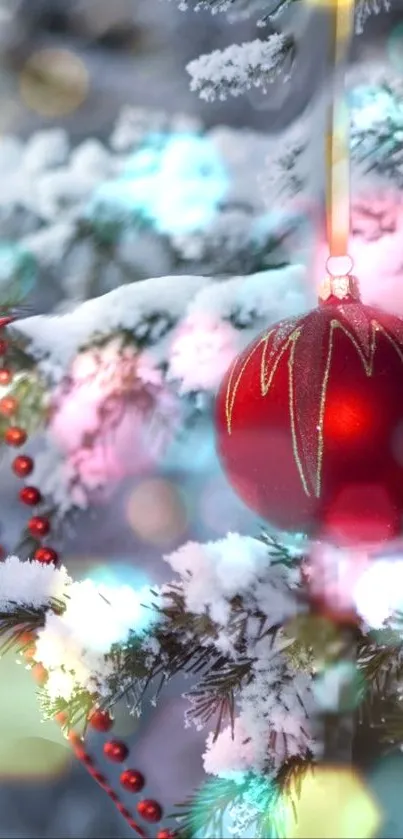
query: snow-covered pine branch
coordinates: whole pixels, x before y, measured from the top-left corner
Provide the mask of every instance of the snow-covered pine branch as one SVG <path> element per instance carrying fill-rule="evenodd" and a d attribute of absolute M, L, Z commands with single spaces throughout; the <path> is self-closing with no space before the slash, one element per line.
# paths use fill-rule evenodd
<path fill-rule="evenodd" d="M 31 608 L 39 613 L 44 612 L 51 607 L 51 603 L 63 603 L 67 588 L 72 582 L 64 567 L 56 569 L 52 564 L 48 565 L 38 562 L 21 562 L 17 556 L 10 556 L 0 563 L 0 632 L 2 622 L 20 609 Z"/>
<path fill-rule="evenodd" d="M 355 11 L 355 30 L 357 34 L 362 34 L 366 22 L 369 17 L 374 14 L 377 15 L 383 11 L 388 11 L 391 7 L 391 0 L 356 0 Z"/>
<path fill-rule="evenodd" d="M 284 72 L 289 73 L 295 57 L 296 47 L 293 38 L 288 35 L 276 33 L 264 41 L 258 39 L 239 45 L 233 45 L 223 50 L 216 50 L 209 54 L 201 56 L 187 65 L 187 70 L 191 77 L 191 90 L 196 91 L 204 100 L 213 101 L 217 98 L 223 100 L 229 95 L 238 96 L 253 87 L 257 87 L 265 91 L 278 75 Z"/>

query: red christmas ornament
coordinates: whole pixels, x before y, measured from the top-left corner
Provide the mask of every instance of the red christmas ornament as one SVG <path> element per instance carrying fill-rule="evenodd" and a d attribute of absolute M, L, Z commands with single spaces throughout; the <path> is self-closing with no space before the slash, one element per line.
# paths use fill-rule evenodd
<path fill-rule="evenodd" d="M 157 835 L 156 839 L 175 839 L 176 837 L 176 833 L 167 829 L 161 829 L 157 834 Z"/>
<path fill-rule="evenodd" d="M 45 517 L 39 516 L 34 516 L 29 520 L 28 524 L 28 528 L 32 536 L 39 538 L 45 536 L 49 533 L 50 529 L 50 524 L 49 520 Z"/>
<path fill-rule="evenodd" d="M 116 740 L 112 740 L 105 743 L 103 749 L 105 757 L 114 762 L 120 763 L 124 761 L 128 756 L 129 750 L 124 742 Z"/>
<path fill-rule="evenodd" d="M 17 412 L 18 406 L 18 400 L 11 396 L 3 397 L 0 401 L 0 413 L 4 416 L 10 417 Z"/>
<path fill-rule="evenodd" d="M 141 791 L 145 784 L 145 780 L 143 775 L 139 771 L 132 769 L 128 769 L 121 773 L 120 778 L 120 782 L 123 787 L 128 791 L 133 793 L 137 793 Z"/>
<path fill-rule="evenodd" d="M 19 447 L 25 443 L 27 439 L 27 435 L 25 431 L 21 428 L 16 426 L 11 426 L 6 430 L 4 438 L 6 443 L 15 447 Z"/>
<path fill-rule="evenodd" d="M 12 380 L 12 375 L 11 371 L 6 368 L 0 368 L 0 384 L 1 386 L 5 386 L 9 384 Z"/>
<path fill-rule="evenodd" d="M 40 491 L 36 487 L 32 486 L 26 486 L 21 489 L 19 493 L 19 497 L 22 502 L 28 506 L 34 506 L 38 504 L 42 501 L 42 497 Z"/>
<path fill-rule="evenodd" d="M 33 472 L 34 464 L 33 459 L 27 456 L 21 455 L 15 458 L 12 464 L 12 468 L 15 474 L 19 477 L 25 477 L 29 476 Z"/>
<path fill-rule="evenodd" d="M 159 822 L 162 818 L 163 812 L 161 807 L 157 801 L 149 799 L 143 799 L 138 803 L 136 808 L 139 815 L 146 821 L 153 823 Z"/>
<path fill-rule="evenodd" d="M 113 721 L 108 711 L 104 710 L 96 709 L 90 716 L 88 721 L 91 727 L 100 732 L 106 732 L 110 730 L 113 726 Z"/>
<path fill-rule="evenodd" d="M 49 547 L 43 546 L 34 551 L 33 559 L 44 564 L 56 564 L 58 561 L 58 555 L 56 551 Z"/>
<path fill-rule="evenodd" d="M 260 335 L 238 358 L 224 378 L 216 402 L 217 447 L 223 467 L 232 486 L 248 506 L 277 527 L 346 544 L 384 541 L 400 534 L 403 517 L 403 319 L 360 303 L 354 278 L 339 278 L 328 282 L 321 305 L 306 315 L 281 322 Z"/>

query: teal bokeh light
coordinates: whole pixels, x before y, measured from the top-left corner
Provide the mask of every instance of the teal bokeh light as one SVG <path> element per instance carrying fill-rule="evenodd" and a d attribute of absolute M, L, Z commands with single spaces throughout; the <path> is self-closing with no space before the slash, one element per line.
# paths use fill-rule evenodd
<path fill-rule="evenodd" d="M 35 259 L 31 253 L 16 243 L 0 242 L 0 306 L 10 304 L 14 305 L 24 300 L 33 289 L 36 283 L 37 277 L 37 264 Z"/>
<path fill-rule="evenodd" d="M 218 208 L 228 192 L 229 184 L 229 175 L 217 149 L 207 137 L 190 133 L 166 135 L 154 135 L 148 139 L 147 143 L 128 158 L 120 175 L 116 178 L 103 184 L 96 192 L 88 209 L 89 220 L 95 220 L 99 217 L 124 216 L 134 222 L 149 224 L 162 234 L 168 235 L 183 234 L 199 231 L 211 223 Z"/>

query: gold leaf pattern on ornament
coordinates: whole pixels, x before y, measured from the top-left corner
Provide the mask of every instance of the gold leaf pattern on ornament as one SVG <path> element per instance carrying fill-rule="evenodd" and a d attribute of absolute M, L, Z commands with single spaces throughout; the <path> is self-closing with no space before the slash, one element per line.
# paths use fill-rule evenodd
<path fill-rule="evenodd" d="M 230 436 L 232 430 L 232 422 L 236 396 L 242 377 L 251 359 L 260 346 L 268 341 L 274 330 L 270 330 L 269 332 L 254 344 L 244 360 L 242 355 L 236 358 L 230 370 L 227 384 L 225 408 L 226 412 L 227 431 Z"/>

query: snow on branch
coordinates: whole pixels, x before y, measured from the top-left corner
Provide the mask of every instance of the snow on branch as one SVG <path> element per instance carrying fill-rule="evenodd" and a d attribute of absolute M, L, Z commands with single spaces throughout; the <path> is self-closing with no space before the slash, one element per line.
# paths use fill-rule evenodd
<path fill-rule="evenodd" d="M 45 565 L 39 562 L 21 562 L 17 556 L 8 556 L 0 565 L 0 612 L 3 617 L 6 613 L 10 615 L 19 608 L 31 608 L 39 611 L 49 607 L 52 602 L 61 601 L 68 585 L 71 581 L 64 567 L 57 569 L 52 565 Z"/>
<path fill-rule="evenodd" d="M 357 0 L 355 7 L 355 29 L 357 34 L 362 34 L 366 22 L 369 17 L 374 14 L 377 15 L 383 11 L 389 11 L 391 7 L 390 0 Z"/>
<path fill-rule="evenodd" d="M 204 100 L 213 101 L 217 98 L 223 100 L 229 95 L 238 96 L 253 87 L 262 88 L 264 92 L 267 87 L 281 73 L 286 69 L 289 71 L 294 60 L 296 48 L 294 40 L 290 36 L 278 33 L 271 35 L 266 42 L 258 39 L 239 45 L 232 45 L 224 50 L 216 50 L 209 54 L 201 56 L 187 65 L 187 70 L 191 77 L 191 90 L 196 91 Z"/>

